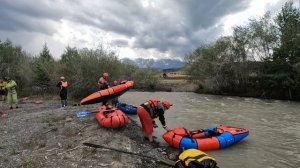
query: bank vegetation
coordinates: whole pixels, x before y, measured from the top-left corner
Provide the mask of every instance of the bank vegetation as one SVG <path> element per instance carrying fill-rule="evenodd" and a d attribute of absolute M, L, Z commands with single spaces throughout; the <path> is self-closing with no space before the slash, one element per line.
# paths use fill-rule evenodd
<path fill-rule="evenodd" d="M 44 46 L 39 54 L 35 56 L 30 54 L 23 50 L 21 46 L 17 46 L 8 40 L 0 41 L 0 78 L 9 77 L 15 80 L 18 84 L 18 93 L 25 96 L 32 95 L 37 95 L 58 94 L 59 90 L 56 85 L 59 81 L 59 76 L 65 76 L 69 84 L 69 93 L 74 98 L 81 98 L 97 90 L 97 82 L 98 80 L 104 72 L 108 72 L 110 76 L 110 84 L 111 86 L 114 80 L 120 81 L 125 80 L 135 80 L 135 88 L 142 88 L 146 89 L 155 87 L 157 85 L 159 78 L 158 71 L 152 68 L 142 69 L 134 65 L 124 64 L 121 61 L 113 51 L 107 51 L 101 47 L 97 49 L 82 49 L 66 47 L 64 52 L 59 59 L 55 59 L 51 54 L 46 44 Z"/>
<path fill-rule="evenodd" d="M 263 17 L 256 19 L 251 19 L 247 25 L 234 27 L 232 36 L 222 36 L 212 43 L 199 46 L 197 49 L 190 53 L 186 54 L 187 67 L 192 80 L 196 82 L 200 87 L 199 92 L 205 93 L 209 93 L 268 98 L 300 100 L 300 9 L 294 6 L 292 2 L 287 2 L 274 17 L 268 11 Z"/>

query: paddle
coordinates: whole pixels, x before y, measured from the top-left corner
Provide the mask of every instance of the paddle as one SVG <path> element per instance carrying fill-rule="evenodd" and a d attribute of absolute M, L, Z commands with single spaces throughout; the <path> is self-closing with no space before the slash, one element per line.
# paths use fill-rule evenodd
<path fill-rule="evenodd" d="M 150 156 L 145 155 L 138 153 L 136 153 L 128 151 L 123 150 L 110 147 L 109 147 L 102 145 L 98 145 L 90 143 L 83 143 L 83 145 L 90 147 L 97 148 L 101 148 L 115 151 L 123 153 L 137 156 L 146 158 L 158 161 L 167 165 L 171 166 L 175 166 L 176 162 L 171 160 L 159 158 L 157 158 Z"/>
<path fill-rule="evenodd" d="M 98 111 L 91 112 L 85 111 L 80 111 L 82 112 L 77 112 L 76 114 L 77 118 L 80 118 L 89 116 L 94 113 L 97 113 Z M 101 112 L 107 113 L 115 111 L 114 109 L 109 109 L 111 110 L 105 110 Z"/>

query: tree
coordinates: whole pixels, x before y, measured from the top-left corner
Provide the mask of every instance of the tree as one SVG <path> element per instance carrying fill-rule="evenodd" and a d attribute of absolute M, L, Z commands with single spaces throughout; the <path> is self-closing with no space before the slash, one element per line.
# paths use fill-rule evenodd
<path fill-rule="evenodd" d="M 255 60 L 262 61 L 271 57 L 273 53 L 274 48 L 278 47 L 279 44 L 278 39 L 278 34 L 279 32 L 271 16 L 270 12 L 267 12 L 262 18 L 258 19 L 254 19 L 250 20 L 249 27 L 249 36 L 248 34 L 249 42 L 249 46 L 251 54 L 252 55 L 257 58 L 253 59 Z"/>
<path fill-rule="evenodd" d="M 48 48 L 46 44 L 43 47 L 43 48 L 38 57 L 35 59 L 34 64 L 34 73 L 35 71 L 34 85 L 39 87 L 43 88 L 44 91 L 51 91 L 55 85 L 55 79 L 58 77 L 56 76 L 55 61 L 53 57 L 52 57 Z"/>
<path fill-rule="evenodd" d="M 46 43 L 45 43 L 41 52 L 39 55 L 40 59 L 43 59 L 45 62 L 50 61 L 48 62 L 53 61 L 54 61 L 53 57 L 51 55 Z"/>
<path fill-rule="evenodd" d="M 274 52 L 273 59 L 274 60 L 281 61 L 293 65 L 299 62 L 300 60 L 300 9 L 293 7 L 293 2 L 291 1 L 286 3 L 285 4 L 282 8 L 280 13 L 277 15 L 276 20 L 277 25 L 280 32 L 279 36 L 280 40 L 280 45 L 277 49 L 276 47 Z"/>

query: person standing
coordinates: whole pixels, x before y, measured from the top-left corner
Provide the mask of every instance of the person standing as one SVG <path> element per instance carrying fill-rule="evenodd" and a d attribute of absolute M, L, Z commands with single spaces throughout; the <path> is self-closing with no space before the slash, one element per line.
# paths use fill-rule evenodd
<path fill-rule="evenodd" d="M 5 87 L 7 83 L 8 82 L 3 79 L 0 79 L 0 101 L 5 101 L 6 99 L 6 91 Z"/>
<path fill-rule="evenodd" d="M 60 92 L 61 104 L 61 108 L 63 108 L 67 106 L 67 92 L 68 82 L 66 81 L 64 76 L 61 76 L 60 79 L 60 81 L 56 86 L 60 88 Z"/>
<path fill-rule="evenodd" d="M 99 78 L 98 83 L 99 90 L 104 90 L 109 88 L 108 81 L 109 74 L 105 72 L 105 73 L 102 74 L 102 77 Z M 101 103 L 104 105 L 108 104 L 107 103 L 107 100 L 106 100 Z"/>
<path fill-rule="evenodd" d="M 109 74 L 105 72 L 105 73 L 102 74 L 102 77 L 99 78 L 98 83 L 99 90 L 104 90 L 109 88 L 108 81 Z"/>
<path fill-rule="evenodd" d="M 162 101 L 161 101 L 157 99 L 149 99 L 144 103 L 140 105 L 137 109 L 137 113 L 139 117 L 142 127 L 144 135 L 144 137 L 148 139 L 151 142 L 153 142 L 153 135 L 152 137 L 153 132 L 153 128 L 155 123 L 153 119 L 157 118 L 158 117 L 164 129 L 167 131 L 169 130 L 167 126 L 166 125 L 164 114 L 166 110 L 168 110 L 172 105 L 168 100 Z"/>
<path fill-rule="evenodd" d="M 15 104 L 15 107 L 18 108 L 18 107 L 17 90 L 16 92 L 17 83 L 13 80 L 12 80 L 8 77 L 7 76 L 5 80 L 7 81 L 7 83 L 5 87 L 7 91 L 7 101 L 10 106 L 10 109 L 13 109 L 13 104 Z"/>
<path fill-rule="evenodd" d="M 116 97 L 111 100 L 113 106 L 118 106 L 116 105 L 120 102 L 118 100 L 119 96 Z M 113 86 L 117 86 L 118 85 L 118 81 L 116 80 L 114 80 L 113 85 Z"/>

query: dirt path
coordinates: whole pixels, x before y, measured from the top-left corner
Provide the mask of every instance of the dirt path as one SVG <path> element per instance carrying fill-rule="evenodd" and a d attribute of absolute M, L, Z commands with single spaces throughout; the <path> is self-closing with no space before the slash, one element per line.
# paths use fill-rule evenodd
<path fill-rule="evenodd" d="M 145 142 L 139 133 L 140 129 L 135 122 L 131 121 L 124 127 L 120 129 L 107 129 L 99 126 L 93 115 L 89 117 L 77 119 L 75 113 L 79 111 L 95 111 L 99 105 L 75 106 L 69 106 L 64 109 L 60 109 L 58 104 L 59 100 L 51 99 L 44 100 L 44 104 L 35 104 L 29 99 L 20 104 L 20 108 L 11 110 L 1 108 L 1 111 L 9 112 L 8 118 L 0 118 L 0 167 L 4 167 L 8 168 L 13 167 L 98 167 L 153 167 L 167 167 L 155 161 L 121 153 L 102 149 L 93 149 L 88 147 L 82 146 L 82 142 L 90 142 L 133 152 L 140 153 L 159 158 L 170 158 L 174 159 L 176 152 L 171 150 L 172 154 L 166 154 L 170 153 L 170 149 L 165 149 Z M 69 102 L 70 105 L 76 102 Z"/>

